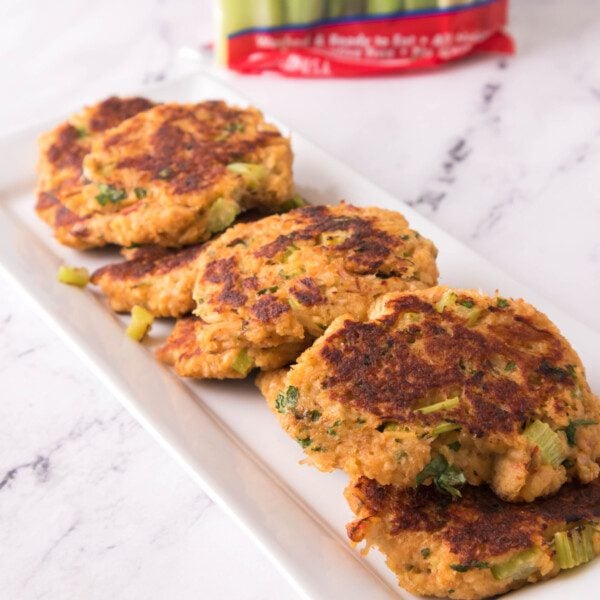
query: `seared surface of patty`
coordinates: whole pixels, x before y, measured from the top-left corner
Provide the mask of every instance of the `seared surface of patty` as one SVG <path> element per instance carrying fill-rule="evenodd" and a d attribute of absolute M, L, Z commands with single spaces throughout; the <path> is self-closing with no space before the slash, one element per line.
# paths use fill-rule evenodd
<path fill-rule="evenodd" d="M 410 229 L 403 216 L 395 212 L 374 208 L 358 208 L 343 203 L 337 206 L 306 207 L 231 228 L 219 238 L 208 243 L 198 262 L 198 275 L 194 291 L 197 320 L 178 326 L 159 357 L 174 366 L 181 375 L 195 377 L 243 377 L 254 366 L 266 369 L 286 364 L 323 332 L 329 323 L 339 315 L 348 313 L 360 319 L 365 317 L 369 306 L 375 298 L 390 291 L 420 289 L 434 285 L 437 279 L 436 250 L 432 243 Z M 245 364 L 246 368 L 234 368 L 233 360 L 241 354 L 236 367 Z M 262 358 L 268 350 L 269 360 L 265 363 Z"/>
<path fill-rule="evenodd" d="M 190 313 L 194 307 L 192 292 L 196 276 L 196 264 L 205 245 L 199 244 L 176 250 L 155 246 L 142 247 L 138 249 L 123 262 L 110 264 L 95 271 L 91 278 L 92 283 L 98 285 L 109 300 L 112 309 L 118 312 L 129 312 L 136 305 L 142 306 L 158 317 L 179 317 Z"/>
<path fill-rule="evenodd" d="M 197 274 L 199 257 L 204 247 L 203 243 L 178 249 L 171 249 L 159 246 L 143 246 L 139 248 L 121 250 L 126 260 L 104 266 L 94 272 L 91 278 L 92 283 L 99 286 L 110 302 L 111 308 L 117 312 L 130 312 L 135 305 L 143 307 L 157 317 L 180 317 L 191 313 L 195 306 L 192 293 Z M 249 210 L 239 215 L 238 222 L 251 222 L 265 215 L 255 210 Z"/>
<path fill-rule="evenodd" d="M 471 290 L 451 290 L 441 287 L 409 293 L 391 294 L 379 299 L 370 310 L 369 319 L 364 322 L 342 315 L 290 370 L 260 375 L 259 385 L 285 430 L 304 447 L 311 463 L 323 470 L 342 468 L 354 478 L 363 476 L 409 488 L 419 483 L 453 481 L 446 490 L 454 494 L 464 478 L 473 485 L 489 483 L 499 496 L 510 501 L 529 500 L 554 492 L 570 478 L 588 482 L 598 477 L 600 452 L 600 405 L 588 386 L 580 359 L 548 318 L 523 301 L 488 297 Z M 448 472 L 435 472 L 445 460 Z"/>
<path fill-rule="evenodd" d="M 90 152 L 93 141 L 105 131 L 118 125 L 123 121 L 155 105 L 145 98 L 138 97 L 126 98 L 111 97 L 95 105 L 89 107 L 40 137 L 38 168 L 39 178 L 36 211 L 41 218 L 55 230 L 57 237 L 61 242 L 77 246 L 81 243 L 70 235 L 70 226 L 79 219 L 78 215 L 70 211 L 66 205 L 81 202 L 80 198 L 84 182 L 82 178 L 84 157 Z"/>
<path fill-rule="evenodd" d="M 66 205 L 79 219 L 72 224 L 69 233 L 83 247 L 100 246 L 110 243 L 126 246 L 137 244 L 152 244 L 174 247 L 198 243 L 230 225 L 238 213 L 248 208 L 258 206 L 268 211 L 280 210 L 292 196 L 291 151 L 289 141 L 272 125 L 266 123 L 258 110 L 231 107 L 221 101 L 208 101 L 196 104 L 162 104 L 129 119 L 94 140 L 89 153 L 83 159 L 86 183 L 80 196 L 65 198 Z"/>
<path fill-rule="evenodd" d="M 375 546 L 386 556 L 388 566 L 397 575 L 400 584 L 414 594 L 461 599 L 478 599 L 497 595 L 526 584 L 555 576 L 561 570 L 589 560 L 600 552 L 600 482 L 596 480 L 588 485 L 568 483 L 556 495 L 527 504 L 511 504 L 498 499 L 487 486 L 464 486 L 461 500 L 455 501 L 432 486 L 413 489 L 401 489 L 392 485 L 384 486 L 365 477 L 347 487 L 346 496 L 358 519 L 347 526 L 348 535 L 353 542 L 366 542 L 366 547 Z M 573 561 L 567 560 L 573 549 Z"/>

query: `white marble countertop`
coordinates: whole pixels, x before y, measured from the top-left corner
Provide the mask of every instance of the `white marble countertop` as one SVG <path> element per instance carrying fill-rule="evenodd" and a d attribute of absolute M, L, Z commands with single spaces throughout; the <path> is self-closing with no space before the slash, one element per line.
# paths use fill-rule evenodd
<path fill-rule="evenodd" d="M 435 73 L 359 80 L 315 81 L 229 76 L 231 84 L 256 103 L 413 206 L 518 279 L 540 291 L 594 329 L 600 332 L 600 169 L 600 0 L 513 0 L 511 28 L 520 48 L 515 58 L 477 58 Z M 295 597 L 286 581 L 241 532 L 148 436 L 68 349 L 30 310 L 20 294 L 0 279 L 0 596 L 11 599 L 178 598 L 277 599 Z M 212 27 L 209 0 L 120 1 L 84 2 L 77 0 L 10 0 L 0 5 L 0 132 L 64 112 L 113 92 L 132 90 L 175 75 L 178 48 L 208 39 Z"/>

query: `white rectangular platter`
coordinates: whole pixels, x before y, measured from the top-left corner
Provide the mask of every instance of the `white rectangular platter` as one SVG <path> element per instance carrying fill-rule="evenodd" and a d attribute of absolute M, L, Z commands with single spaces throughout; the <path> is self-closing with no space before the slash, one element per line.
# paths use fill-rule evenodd
<path fill-rule="evenodd" d="M 344 525 L 352 518 L 342 494 L 347 479 L 342 473 L 322 474 L 298 463 L 303 452 L 281 431 L 251 380 L 243 382 L 184 382 L 154 360 L 152 349 L 168 332 L 171 323 L 158 324 L 148 345 L 135 344 L 124 335 L 123 320 L 110 312 L 104 299 L 90 288 L 83 291 L 59 284 L 54 275 L 62 262 L 94 268 L 118 257 L 111 251 L 76 252 L 60 246 L 33 213 L 37 135 L 45 128 L 41 126 L 0 138 L 0 270 L 25 291 L 48 322 L 53 326 L 141 424 L 169 451 L 198 483 L 243 527 L 304 597 L 327 600 L 336 598 L 355 599 L 412 598 L 398 587 L 377 551 L 364 560 L 347 544 Z M 518 283 L 415 212 L 302 137 L 291 132 L 295 158 L 295 176 L 300 192 L 312 203 L 331 203 L 343 199 L 358 205 L 373 205 L 402 211 L 412 226 L 438 245 L 441 281 L 450 285 L 479 288 L 492 294 L 498 288 L 504 296 L 525 297 L 553 319 L 583 358 L 593 390 L 600 391 L 600 371 L 593 362 L 600 343 L 599 335 L 554 307 L 550 302 Z M 241 105 L 249 103 L 213 76 L 200 73 L 144 93 L 156 100 L 187 101 L 220 98 Z M 558 579 L 514 593 L 512 597 L 557 600 L 569 596 L 591 597 L 589 591 L 600 585 L 600 564 L 594 563 Z"/>

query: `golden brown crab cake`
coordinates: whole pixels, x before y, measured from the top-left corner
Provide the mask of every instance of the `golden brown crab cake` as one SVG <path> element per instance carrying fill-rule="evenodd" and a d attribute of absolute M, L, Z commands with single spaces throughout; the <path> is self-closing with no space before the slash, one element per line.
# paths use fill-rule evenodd
<path fill-rule="evenodd" d="M 569 569 L 592 560 L 600 551 L 600 482 L 596 480 L 588 485 L 572 483 L 565 485 L 556 495 L 526 504 L 508 503 L 499 499 L 485 486 L 464 486 L 461 500 L 455 501 L 432 486 L 404 489 L 391 485 L 384 486 L 365 477 L 346 488 L 346 498 L 358 518 L 347 526 L 348 537 L 355 543 L 366 542 L 365 552 L 374 545 L 386 556 L 388 566 L 397 576 L 401 586 L 418 595 L 473 600 L 495 596 L 531 583 L 554 577 L 563 569 Z"/>
<path fill-rule="evenodd" d="M 39 178 L 36 209 L 37 214 L 48 224 L 55 229 L 59 240 L 70 245 L 80 246 L 79 241 L 69 235 L 69 226 L 79 219 L 77 215 L 70 211 L 65 204 L 67 198 L 75 197 L 81 194 L 83 183 L 82 175 L 84 158 L 91 148 L 93 141 L 106 130 L 137 114 L 154 106 L 152 101 L 140 97 L 123 98 L 111 97 L 95 105 L 88 107 L 51 131 L 40 136 L 38 168 Z"/>
<path fill-rule="evenodd" d="M 168 342 L 169 352 L 159 352 L 159 358 L 173 365 L 182 376 L 205 377 L 207 372 L 216 373 L 217 369 L 205 365 L 216 359 L 222 370 L 222 377 L 244 377 L 253 366 L 265 369 L 286 364 L 320 335 L 331 321 L 341 314 L 349 313 L 359 319 L 365 317 L 369 306 L 379 295 L 396 290 L 421 289 L 435 284 L 437 278 L 436 251 L 432 243 L 410 229 L 404 217 L 398 213 L 376 208 L 359 208 L 342 203 L 337 206 L 308 207 L 265 218 L 251 224 L 240 224 L 228 230 L 218 239 L 209 243 L 200 258 L 194 296 L 196 303 L 196 350 L 191 361 L 189 351 L 178 353 L 173 339 Z M 281 355 L 278 361 L 269 359 L 268 366 L 255 357 L 268 351 L 270 357 Z"/>
<path fill-rule="evenodd" d="M 192 316 L 178 320 L 172 333 L 164 346 L 157 351 L 157 358 L 168 364 L 175 365 L 178 373 L 204 379 L 232 379 L 245 377 L 252 368 L 267 370 L 277 369 L 293 361 L 310 343 L 307 339 L 295 340 L 282 343 L 277 346 L 263 348 L 248 345 L 239 335 L 239 329 L 235 323 L 231 324 L 226 321 L 215 323 L 206 323 L 197 317 Z"/>
<path fill-rule="evenodd" d="M 200 244 L 177 250 L 155 246 L 144 247 L 139 249 L 125 261 L 107 265 L 95 271 L 91 278 L 92 283 L 98 285 L 109 300 L 112 309 L 117 312 L 129 312 L 136 304 L 145 308 L 157 317 L 179 317 L 190 313 L 194 307 L 192 292 L 196 275 L 196 266 L 204 245 Z"/>
<path fill-rule="evenodd" d="M 102 266 L 92 274 L 91 281 L 98 286 L 107 297 L 112 309 L 118 312 L 130 312 L 135 305 L 143 307 L 157 317 L 180 317 L 191 313 L 195 305 L 192 294 L 197 273 L 199 257 L 205 245 L 200 244 L 177 249 L 172 249 L 159 246 L 144 246 L 137 248 L 122 249 L 121 253 L 127 260 Z M 253 209 L 241 214 L 237 222 L 249 222 L 257 219 L 265 215 Z"/>
<path fill-rule="evenodd" d="M 435 481 L 454 481 L 447 491 L 453 494 L 464 479 L 475 486 L 487 482 L 500 497 L 512 501 L 529 501 L 554 492 L 569 479 L 591 482 L 598 476 L 600 451 L 600 404 L 589 388 L 581 360 L 549 319 L 524 301 L 485 296 L 475 291 L 440 288 L 386 295 L 375 302 L 365 322 L 346 316 L 339 317 L 311 348 L 302 354 L 289 371 L 261 374 L 258 383 L 284 429 L 304 447 L 310 462 L 322 470 L 343 469 L 354 479 L 363 476 L 404 487 Z"/>
<path fill-rule="evenodd" d="M 258 110 L 232 107 L 221 101 L 209 101 L 196 104 L 161 104 L 124 122 L 93 141 L 91 149 L 84 159 L 84 175 L 90 183 L 84 186 L 83 194 L 66 198 L 67 208 L 77 216 L 68 232 L 83 246 L 150 244 L 175 247 L 198 243 L 230 225 L 238 213 L 253 206 L 272 212 L 288 207 L 293 191 L 291 167 L 292 155 L 289 141 L 273 125 L 266 123 Z"/>

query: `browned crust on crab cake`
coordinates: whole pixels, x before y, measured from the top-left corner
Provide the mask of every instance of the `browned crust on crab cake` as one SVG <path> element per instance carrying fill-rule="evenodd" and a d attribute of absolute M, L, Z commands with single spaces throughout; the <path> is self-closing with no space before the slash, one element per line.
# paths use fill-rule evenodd
<path fill-rule="evenodd" d="M 88 182 L 80 195 L 67 197 L 64 201 L 66 207 L 79 218 L 68 227 L 69 240 L 76 239 L 81 247 L 101 246 L 110 243 L 122 245 L 147 244 L 176 247 L 198 243 L 230 224 L 237 212 L 256 206 L 270 212 L 281 209 L 293 193 L 291 166 L 292 155 L 289 141 L 254 108 L 243 109 L 230 106 L 221 101 L 208 101 L 196 104 L 162 104 L 129 119 L 94 139 L 84 159 L 84 173 Z M 254 175 L 244 175 L 227 167 L 234 162 L 253 165 Z M 214 224 L 212 215 L 225 202 L 230 220 Z"/>
<path fill-rule="evenodd" d="M 145 308 L 157 317 L 180 317 L 192 312 L 195 305 L 192 294 L 197 272 L 198 259 L 205 246 L 201 244 L 177 249 L 171 249 L 158 246 L 147 246 L 125 249 L 121 251 L 126 260 L 101 267 L 92 274 L 91 281 L 98 286 L 107 297 L 112 309 L 118 312 L 130 312 L 133 307 L 137 305 Z M 250 210 L 240 215 L 238 222 L 250 222 L 265 215 L 255 210 Z"/>
<path fill-rule="evenodd" d="M 159 247 L 149 247 L 138 253 L 128 260 L 105 266 L 95 271 L 91 278 L 92 283 L 98 285 L 109 300 L 112 309 L 117 312 L 129 312 L 136 305 L 144 307 L 157 317 L 179 317 L 190 313 L 194 307 L 192 292 L 196 276 L 196 264 L 204 245 L 195 245 L 180 250 L 176 250 Z"/>
<path fill-rule="evenodd" d="M 437 278 L 436 251 L 432 243 L 408 228 L 406 220 L 398 213 L 375 208 L 358 208 L 343 203 L 337 206 L 308 207 L 265 218 L 249 225 L 243 224 L 229 229 L 218 239 L 210 242 L 199 260 L 194 295 L 197 305 L 195 313 L 211 329 L 216 345 L 242 347 L 252 354 L 258 349 L 305 348 L 340 314 L 348 313 L 363 319 L 372 301 L 379 296 L 394 290 L 420 289 L 435 284 Z M 203 377 L 208 368 L 202 362 L 213 358 L 200 350 L 192 361 L 174 360 L 176 370 L 183 376 Z M 286 352 L 287 361 L 295 357 Z"/>
<path fill-rule="evenodd" d="M 259 383 L 284 428 L 297 440 L 312 440 L 304 444 L 310 461 L 323 470 L 343 468 L 354 478 L 364 476 L 405 487 L 413 486 L 420 471 L 439 453 L 452 465 L 463 471 L 469 484 L 489 483 L 498 495 L 509 500 L 530 500 L 555 492 L 565 481 L 576 478 L 585 483 L 597 478 L 600 453 L 600 404 L 587 385 L 584 369 L 577 354 L 547 317 L 523 301 L 492 298 L 471 290 L 450 290 L 440 287 L 409 293 L 391 294 L 378 300 L 371 309 L 368 320 L 361 322 L 349 317 L 339 317 L 313 347 L 303 354 L 282 381 L 280 374 L 262 376 Z M 556 447 L 561 464 L 549 464 L 539 446 L 522 434 L 525 426 L 539 419 L 556 432 Z M 291 385 L 299 390 L 298 404 L 289 410 L 276 401 Z M 451 398 L 459 399 L 454 406 L 423 413 L 422 409 Z M 566 431 L 571 423 L 579 424 L 569 445 Z M 316 420 L 297 417 L 315 412 L 322 416 Z"/>
<path fill-rule="evenodd" d="M 414 594 L 462 599 L 477 599 L 497 595 L 526 584 L 555 576 L 560 570 L 552 543 L 554 533 L 590 523 L 597 524 L 600 520 L 600 481 L 596 480 L 588 485 L 566 484 L 556 495 L 527 504 L 515 504 L 502 501 L 486 486 L 464 486 L 461 500 L 455 501 L 432 486 L 422 486 L 416 489 L 402 489 L 392 485 L 385 486 L 365 477 L 347 487 L 346 496 L 357 518 L 346 527 L 352 542 L 378 547 L 386 556 L 388 565 L 398 577 L 400 584 Z M 493 569 L 521 554 L 525 568 L 518 568 L 504 579 L 496 579 Z M 596 553 L 600 552 L 600 534 L 595 532 L 592 538 Z"/>
<path fill-rule="evenodd" d="M 36 208 L 37 214 L 49 225 L 56 230 L 59 237 L 68 236 L 65 229 L 79 221 L 79 217 L 65 206 L 65 198 L 81 194 L 83 183 L 82 175 L 84 158 L 91 148 L 93 140 L 106 130 L 139 113 L 153 107 L 154 103 L 142 97 L 120 98 L 112 96 L 95 105 L 88 107 L 51 131 L 41 136 L 39 142 L 40 154 L 38 164 L 39 179 Z M 78 240 L 70 239 L 73 244 L 78 245 Z"/>

